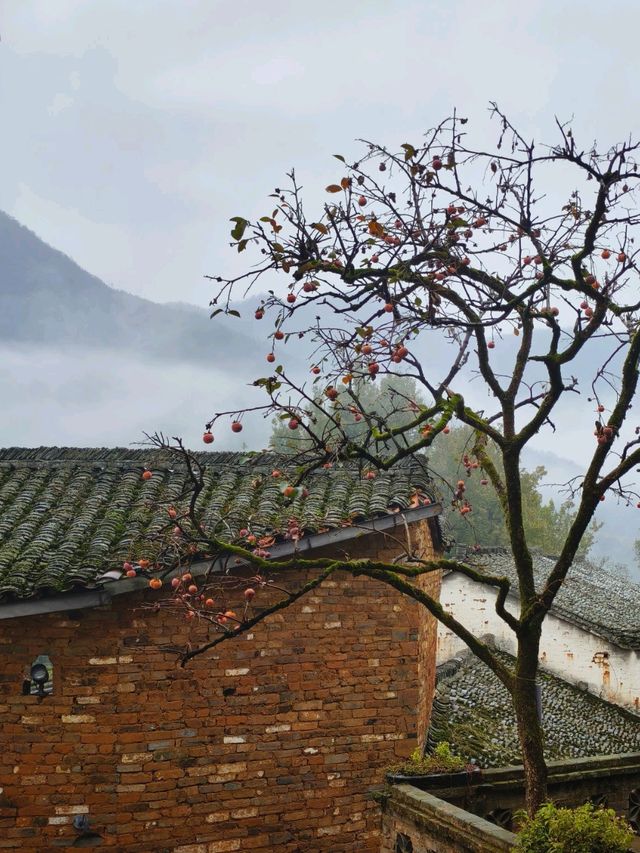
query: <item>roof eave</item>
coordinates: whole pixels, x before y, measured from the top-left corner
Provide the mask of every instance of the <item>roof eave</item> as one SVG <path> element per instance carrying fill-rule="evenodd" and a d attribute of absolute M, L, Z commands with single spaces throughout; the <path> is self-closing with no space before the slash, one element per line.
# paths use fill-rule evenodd
<path fill-rule="evenodd" d="M 271 557 L 275 559 L 284 558 L 378 533 L 384 533 L 395 528 L 418 522 L 424 519 L 437 519 L 442 512 L 441 504 L 436 503 L 384 515 L 359 524 L 336 528 L 320 533 L 312 534 L 295 542 L 285 542 L 272 545 L 269 550 Z M 57 612 L 79 610 L 107 605 L 114 596 L 148 589 L 149 577 L 138 577 L 108 582 L 103 585 L 72 592 L 0 603 L 0 620 Z M 204 560 L 191 567 L 192 574 L 197 575 L 216 570 L 215 562 Z M 241 568 L 249 563 L 239 563 L 236 568 Z"/>
<path fill-rule="evenodd" d="M 65 612 L 107 605 L 111 600 L 111 594 L 103 588 L 95 588 L 52 595 L 40 598 L 31 598 L 23 600 L 16 600 L 0 604 L 0 620 L 57 612 Z"/>

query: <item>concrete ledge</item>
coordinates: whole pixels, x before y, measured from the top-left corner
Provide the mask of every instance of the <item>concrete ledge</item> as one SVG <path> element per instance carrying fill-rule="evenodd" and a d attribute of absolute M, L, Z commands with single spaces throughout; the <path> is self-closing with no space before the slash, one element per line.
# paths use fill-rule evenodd
<path fill-rule="evenodd" d="M 519 766 L 484 769 L 481 774 L 456 787 L 452 786 L 450 778 L 445 774 L 394 786 L 383 808 L 383 845 L 380 853 L 394 853 L 398 849 L 421 853 L 495 853 L 513 850 L 515 835 L 485 819 L 501 812 L 501 823 L 508 826 L 512 814 L 523 806 L 524 796 L 523 768 Z M 549 798 L 561 805 L 576 807 L 588 801 L 603 801 L 623 817 L 629 818 L 631 804 L 640 789 L 640 752 L 595 757 L 549 761 L 548 788 Z"/>
<path fill-rule="evenodd" d="M 514 834 L 486 819 L 501 811 L 506 818 L 504 825 L 509 825 L 509 815 L 522 807 L 524 798 L 523 768 L 519 766 L 489 768 L 473 779 L 457 785 L 433 788 L 433 780 L 423 778 L 412 783 L 394 785 L 382 808 L 382 822 L 383 838 L 380 853 L 393 853 L 397 850 L 409 850 L 413 853 L 506 853 L 514 848 L 517 839 Z M 565 806 L 578 806 L 587 801 L 604 801 L 621 816 L 629 817 L 630 799 L 640 788 L 640 752 L 553 761 L 548 763 L 549 798 Z"/>
<path fill-rule="evenodd" d="M 396 848 L 396 839 L 399 833 L 411 839 L 413 853 L 426 853 L 431 850 L 440 853 L 505 853 L 512 850 L 516 841 L 515 835 L 475 815 L 410 785 L 397 785 L 393 789 L 383 806 L 383 836 L 381 853 L 392 853 Z"/>
<path fill-rule="evenodd" d="M 640 765 L 640 752 L 605 755 L 592 757 L 551 760 L 547 762 L 549 778 L 565 777 L 577 773 L 582 776 L 590 772 L 610 772 L 625 768 L 633 768 L 637 769 Z M 483 770 L 483 778 L 490 782 L 521 780 L 524 772 L 521 765 Z"/>

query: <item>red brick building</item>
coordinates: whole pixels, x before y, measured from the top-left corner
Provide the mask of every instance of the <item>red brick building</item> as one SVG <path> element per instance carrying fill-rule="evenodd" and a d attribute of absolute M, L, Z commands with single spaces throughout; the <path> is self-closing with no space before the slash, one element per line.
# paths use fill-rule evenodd
<path fill-rule="evenodd" d="M 367 579 L 337 575 L 289 608 L 181 668 L 173 650 L 205 638 L 207 627 L 177 619 L 171 612 L 139 608 L 156 596 L 142 577 L 115 581 L 109 576 L 166 521 L 166 505 L 178 496 L 185 473 L 154 451 L 0 450 L 0 714 L 2 749 L 0 763 L 0 849 L 39 851 L 98 845 L 115 850 L 208 853 L 219 851 L 376 851 L 379 845 L 379 811 L 367 792 L 381 782 L 385 765 L 412 751 L 429 717 L 435 666 L 436 623 L 390 589 Z M 429 485 L 422 472 L 406 466 L 368 483 L 351 470 L 324 472 L 313 478 L 308 497 L 285 507 L 269 476 L 275 460 L 264 454 L 247 462 L 232 454 L 200 454 L 208 476 L 203 514 L 264 532 L 278 529 L 283 513 L 297 517 L 306 533 L 297 547 L 317 554 L 330 553 L 393 559 L 401 549 L 397 538 L 411 535 L 416 550 L 426 557 L 439 550 L 438 504 L 424 502 Z M 41 696 L 25 676 L 41 655 L 53 673 Z M 304 579 L 301 571 L 286 575 L 289 588 Z M 293 551 L 292 542 L 274 545 L 280 556 Z M 437 593 L 438 577 L 430 574 L 424 585 Z M 147 483 L 139 475 L 146 464 L 154 473 Z"/>

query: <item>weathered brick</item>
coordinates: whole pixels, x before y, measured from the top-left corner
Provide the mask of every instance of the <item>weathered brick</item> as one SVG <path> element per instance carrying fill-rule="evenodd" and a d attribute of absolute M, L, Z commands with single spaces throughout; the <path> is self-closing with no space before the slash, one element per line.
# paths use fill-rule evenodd
<path fill-rule="evenodd" d="M 229 851 L 312 851 L 355 850 L 374 853 L 379 845 L 379 813 L 366 792 L 381 779 L 383 768 L 412 750 L 429 714 L 435 647 L 433 621 L 419 621 L 419 610 L 392 591 L 367 581 L 338 575 L 284 614 L 276 614 L 238 640 L 226 643 L 181 670 L 174 656 L 160 650 L 170 636 L 177 648 L 198 641 L 198 631 L 163 611 L 154 614 L 138 608 L 143 596 L 119 596 L 108 606 L 85 611 L 77 621 L 50 614 L 0 622 L 0 715 L 4 736 L 0 768 L 0 786 L 17 807 L 1 815 L 1 846 L 31 853 L 71 846 L 78 836 L 72 826 L 73 816 L 86 813 L 114 850 L 170 850 L 174 853 L 225 853 Z M 54 693 L 43 701 L 19 693 L 23 665 L 45 649 L 54 664 Z M 296 585 L 309 577 L 301 572 L 287 576 L 287 584 Z M 357 540 L 352 556 L 364 556 L 364 544 Z M 439 581 L 433 575 L 423 581 L 435 590 Z M 144 636 L 144 649 L 134 641 Z"/>
<path fill-rule="evenodd" d="M 63 723 L 68 724 L 91 723 L 95 722 L 95 716 L 86 714 L 81 715 L 62 715 L 61 719 Z"/>
<path fill-rule="evenodd" d="M 216 823 L 226 821 L 230 818 L 230 811 L 221 811 L 219 812 L 211 813 L 207 814 L 205 819 L 207 823 Z"/>
<path fill-rule="evenodd" d="M 227 853 L 227 851 L 234 851 L 242 849 L 240 840 L 231 840 L 223 840 L 211 843 L 207 849 L 209 853 Z"/>
<path fill-rule="evenodd" d="M 55 811 L 57 815 L 72 815 L 87 814 L 89 811 L 89 807 L 86 805 L 80 804 L 82 805 L 75 805 L 61 806 L 55 807 Z"/>
<path fill-rule="evenodd" d="M 136 764 L 140 764 L 152 759 L 153 756 L 146 752 L 136 752 L 134 753 L 123 753 L 121 756 L 121 760 L 123 764 L 133 763 Z"/>

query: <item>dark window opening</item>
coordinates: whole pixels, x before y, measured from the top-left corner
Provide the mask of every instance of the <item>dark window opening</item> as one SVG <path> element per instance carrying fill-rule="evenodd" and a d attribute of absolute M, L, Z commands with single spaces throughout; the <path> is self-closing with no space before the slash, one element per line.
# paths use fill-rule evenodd
<path fill-rule="evenodd" d="M 636 834 L 640 833 L 640 789 L 633 789 L 629 795 L 628 821 Z"/>
<path fill-rule="evenodd" d="M 484 816 L 487 820 L 504 829 L 511 831 L 513 824 L 513 814 L 510 809 L 498 807 Z"/>
<path fill-rule="evenodd" d="M 396 840 L 394 849 L 394 853 L 413 853 L 413 845 L 411 839 L 406 835 L 402 833 L 397 833 Z"/>

